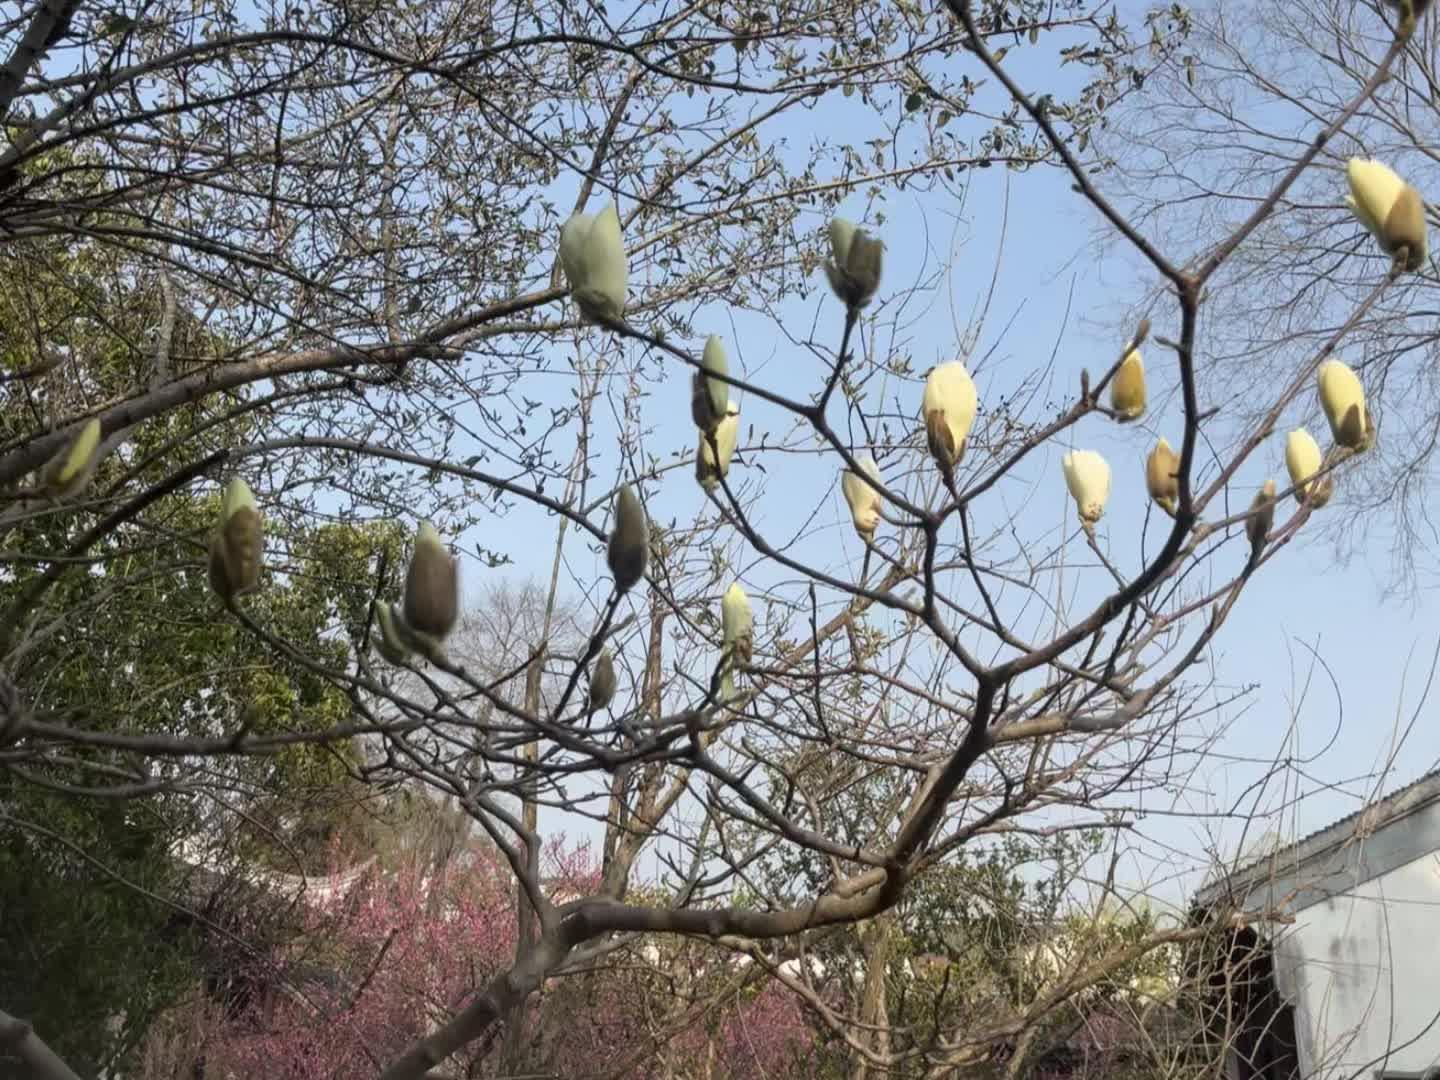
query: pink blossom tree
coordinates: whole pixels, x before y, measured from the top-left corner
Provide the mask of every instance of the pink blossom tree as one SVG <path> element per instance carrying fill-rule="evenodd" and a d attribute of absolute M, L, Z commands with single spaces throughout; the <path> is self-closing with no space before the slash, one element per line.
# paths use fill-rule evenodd
<path fill-rule="evenodd" d="M 516 944 L 516 889 L 502 861 L 492 852 L 472 845 L 442 865 L 418 856 L 364 874 L 350 889 L 296 905 L 297 925 L 257 963 L 262 990 L 235 1010 L 202 1009 L 207 1022 L 188 1025 L 189 1039 L 171 1040 L 164 1062 L 149 1058 L 143 1080 L 173 1075 L 179 1057 L 202 1064 L 204 1077 L 322 1080 L 371 1074 L 381 1063 L 450 1019 L 511 962 Z M 799 1077 L 813 1038 L 798 1000 L 715 950 L 680 944 L 666 951 L 620 949 L 598 965 L 555 975 L 528 1007 L 533 1055 L 567 1076 L 641 1077 L 657 1075 L 757 1079 Z M 587 848 L 553 844 L 547 852 L 547 890 L 553 898 L 594 887 L 596 873 Z M 494 1076 L 500 1065 L 499 1039 L 477 1041 L 447 1067 L 445 1076 Z M 333 863 L 342 869 L 347 860 L 338 852 Z"/>

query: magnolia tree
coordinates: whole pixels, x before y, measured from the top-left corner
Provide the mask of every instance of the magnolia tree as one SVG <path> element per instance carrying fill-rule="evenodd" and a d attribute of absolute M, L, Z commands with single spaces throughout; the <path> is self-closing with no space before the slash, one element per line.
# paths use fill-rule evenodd
<path fill-rule="evenodd" d="M 91 798 L 213 797 L 218 762 L 360 743 L 344 768 L 369 784 L 416 778 L 455 802 L 497 850 L 522 898 L 514 946 L 473 995 L 386 1028 L 412 1036 L 354 1067 L 391 1080 L 423 1076 L 505 1032 L 509 1070 L 568 1015 L 562 997 L 531 998 L 551 981 L 657 939 L 685 938 L 779 975 L 847 926 L 871 937 L 906 896 L 1009 831 L 1125 828 L 1142 800 L 1206 745 L 1199 722 L 1212 705 L 1199 668 L 1251 580 L 1298 535 L 1378 438 L 1363 382 L 1332 353 L 1370 309 L 1424 260 L 1419 196 L 1381 162 L 1348 166 L 1352 210 L 1382 251 L 1329 335 L 1292 361 L 1233 439 L 1217 417 L 1199 331 L 1211 314 L 1210 284 L 1259 237 L 1325 147 L 1362 111 L 1415 34 L 1416 11 L 1403 8 L 1372 75 L 1311 125 L 1310 141 L 1249 191 L 1245 219 L 1199 246 L 1156 240 L 1100 190 L 1089 134 L 1115 102 L 1167 61 L 1188 20 L 1171 10 L 1147 19 L 1152 48 L 1136 49 L 1119 21 L 1068 5 L 778 2 L 761 8 L 470 4 L 122 9 L 49 0 L 10 24 L 14 50 L 0 75 L 10 143 L 0 158 L 0 221 L 21 332 L 5 354 L 0 526 L 6 538 L 0 634 L 0 760 L 20 778 Z M 908 299 L 932 286 L 877 201 L 900 185 L 943 200 L 994 164 L 1063 171 L 1076 197 L 1160 282 L 1146 317 L 1051 407 L 1039 371 L 1021 373 L 1003 402 L 982 394 L 973 340 L 922 375 L 895 337 Z M 263 724 L 244 697 L 155 717 L 130 699 L 58 706 L 47 675 L 65 663 L 107 664 L 106 617 L 177 583 L 209 582 L 193 621 L 236 628 L 280 670 L 324 682 L 346 709 Z M 876 1038 L 874 999 L 809 998 L 867 1068 L 936 1076 L 1012 1060 L 1017 1043 L 1145 953 L 1200 938 L 1207 927 L 1155 927 L 1044 976 L 1034 992 Z M 485 573 L 537 538 L 584 625 L 573 649 L 543 638 L 510 670 L 468 665 L 450 643 L 464 605 L 459 578 Z M 401 521 L 416 539 L 402 568 L 381 543 L 320 564 L 288 540 L 304 523 Z M 545 836 L 579 821 L 604 834 L 597 877 L 559 889 L 544 874 Z M 1292 414 L 1317 401 L 1326 426 L 1289 443 L 1289 476 L 1255 488 L 1236 479 Z M 296 635 L 268 598 L 296 596 L 321 571 L 340 585 L 315 638 Z M 162 314 L 137 337 L 86 269 L 93 249 Z M 1169 435 L 1120 462 L 1072 445 L 1144 416 Z M 1023 86 L 1016 57 L 1050 43 L 1090 77 L 1083 85 Z M 7 1042 L 42 1076 L 69 1076 L 38 1035 L 0 1015 Z M 1060 531 L 1012 510 L 1034 490 L 1070 494 Z M 175 501 L 213 484 L 225 491 L 207 528 L 188 527 Z M 1179 386 L 1175 409 L 1150 410 L 1146 362 Z M 151 648 L 186 656 L 187 626 L 157 618 Z M 1115 502 L 1149 497 L 1143 528 L 1110 529 Z M 863 226 L 832 213 L 856 189 L 878 199 Z M 776 858 L 807 868 L 802 885 L 765 883 Z M 851 520 L 842 532 L 819 516 L 839 492 Z M 1202 439 L 1219 461 L 1201 476 Z"/>

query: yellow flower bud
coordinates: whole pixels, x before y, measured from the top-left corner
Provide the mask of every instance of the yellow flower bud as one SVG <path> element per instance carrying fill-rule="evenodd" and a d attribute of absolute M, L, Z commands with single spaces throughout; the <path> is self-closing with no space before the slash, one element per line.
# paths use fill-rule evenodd
<path fill-rule="evenodd" d="M 209 550 L 209 581 L 214 590 L 226 603 L 258 589 L 261 560 L 263 553 L 263 522 L 252 492 L 244 480 L 236 477 L 227 485 L 222 500 L 220 520 L 211 540 Z"/>
<path fill-rule="evenodd" d="M 607 549 L 607 561 L 615 581 L 616 591 L 623 594 L 643 578 L 649 552 L 649 527 L 644 508 L 627 484 L 621 487 L 615 503 L 614 522 Z"/>
<path fill-rule="evenodd" d="M 1366 408 L 1363 386 L 1354 372 L 1342 362 L 1332 359 L 1324 362 L 1319 368 L 1317 377 L 1322 406 L 1330 425 L 1335 443 L 1356 451 L 1364 451 L 1374 444 L 1374 429 Z"/>
<path fill-rule="evenodd" d="M 954 361 L 936 366 L 927 377 L 922 403 L 922 418 L 925 424 L 930 451 L 943 471 L 948 471 L 963 459 L 965 445 L 976 415 L 978 399 L 974 383 L 962 362 Z"/>
<path fill-rule="evenodd" d="M 710 436 L 702 431 L 696 453 L 696 481 L 709 493 L 719 486 L 720 478 L 728 475 L 729 466 L 738 442 L 739 420 L 738 406 L 732 401 L 727 403 L 726 411 L 713 432 L 715 448 L 711 446 Z"/>
<path fill-rule="evenodd" d="M 57 498 L 78 494 L 88 483 L 99 460 L 97 452 L 102 434 L 100 421 L 93 417 L 83 425 L 65 448 L 56 454 L 45 467 L 44 478 L 45 487 L 51 496 Z"/>
<path fill-rule="evenodd" d="M 1263 551 L 1266 539 L 1273 525 L 1275 506 L 1276 485 L 1273 480 L 1267 479 L 1261 489 L 1252 501 L 1250 514 L 1246 522 L 1246 534 L 1251 546 L 1250 564 L 1257 561 Z"/>
<path fill-rule="evenodd" d="M 438 533 L 426 520 L 419 527 L 405 583 L 403 615 L 404 624 L 422 643 L 438 645 L 454 627 L 459 614 L 459 592 L 458 567 Z"/>
<path fill-rule="evenodd" d="M 737 581 L 731 585 L 722 598 L 722 629 L 724 646 L 738 662 L 748 663 L 752 657 L 753 647 L 753 614 L 748 597 Z"/>
<path fill-rule="evenodd" d="M 1297 428 L 1287 435 L 1285 459 L 1297 502 L 1319 509 L 1328 499 L 1334 487 L 1329 476 L 1314 481 L 1310 480 L 1323 466 L 1323 454 L 1318 444 L 1305 428 Z"/>
<path fill-rule="evenodd" d="M 1109 465 L 1098 452 L 1086 450 L 1068 452 L 1062 459 L 1062 466 L 1067 486 L 1075 502 L 1082 522 L 1087 526 L 1093 526 L 1102 516 L 1110 493 L 1111 475 Z"/>
<path fill-rule="evenodd" d="M 584 315 L 592 321 L 619 320 L 623 315 L 627 297 L 628 264 L 616 205 L 612 203 L 597 215 L 575 214 L 565 222 L 560 231 L 559 248 L 561 266 L 574 298 Z"/>
<path fill-rule="evenodd" d="M 843 470 L 841 481 L 842 491 L 849 507 L 856 532 L 867 541 L 872 539 L 879 524 L 882 501 L 880 493 L 865 480 L 863 476 L 850 470 Z M 878 482 L 880 473 L 873 457 L 866 455 L 857 459 L 863 474 Z"/>
<path fill-rule="evenodd" d="M 587 707 L 591 713 L 607 707 L 613 699 L 618 685 L 612 657 L 608 649 L 602 649 L 597 657 L 591 675 Z"/>
<path fill-rule="evenodd" d="M 827 276 L 834 292 L 849 308 L 858 309 L 868 304 L 876 291 L 881 277 L 883 244 L 844 218 L 836 217 L 830 222 L 829 233 L 831 256 L 824 265 Z"/>
<path fill-rule="evenodd" d="M 1111 383 L 1111 406 L 1123 421 L 1138 419 L 1144 412 L 1147 402 L 1147 391 L 1142 357 L 1138 348 L 1132 348 L 1125 357 Z"/>
<path fill-rule="evenodd" d="M 1152 499 L 1170 514 L 1174 514 L 1179 496 L 1178 472 L 1180 465 L 1179 455 L 1174 452 L 1167 440 L 1160 437 L 1147 459 L 1146 466 L 1147 490 Z"/>
<path fill-rule="evenodd" d="M 1352 157 L 1346 165 L 1350 192 L 1347 202 L 1356 217 L 1375 237 L 1385 252 L 1402 260 L 1403 269 L 1417 271 L 1424 263 L 1427 253 L 1427 234 L 1423 200 L 1417 191 L 1382 162 Z"/>
<path fill-rule="evenodd" d="M 372 610 L 377 633 L 371 635 L 371 641 L 379 655 L 391 664 L 402 665 L 410 658 L 410 644 L 406 634 L 400 629 L 401 621 L 399 614 L 392 607 L 378 600 L 372 600 Z"/>

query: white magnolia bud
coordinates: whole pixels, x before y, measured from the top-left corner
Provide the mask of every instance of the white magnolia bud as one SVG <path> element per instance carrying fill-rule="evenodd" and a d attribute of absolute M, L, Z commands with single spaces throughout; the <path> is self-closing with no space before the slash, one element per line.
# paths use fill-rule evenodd
<path fill-rule="evenodd" d="M 209 555 L 209 579 L 213 590 L 226 602 L 255 591 L 258 587 L 263 545 L 263 522 L 252 492 L 244 480 L 236 477 L 227 485 L 222 498 L 220 519 L 210 542 Z"/>
<path fill-rule="evenodd" d="M 751 658 L 753 649 L 753 615 L 748 596 L 737 581 L 731 585 L 722 598 L 722 629 L 724 646 L 739 662 L 748 663 Z"/>
<path fill-rule="evenodd" d="M 628 264 L 616 205 L 612 203 L 597 215 L 575 214 L 565 222 L 560 231 L 559 247 L 561 266 L 576 302 L 586 317 L 594 321 L 617 320 L 622 317 L 627 299 Z"/>
<path fill-rule="evenodd" d="M 1075 502 L 1082 522 L 1091 527 L 1102 517 L 1110 491 L 1111 475 L 1109 465 L 1098 452 L 1086 450 L 1068 452 L 1062 459 L 1062 467 L 1068 488 Z"/>
<path fill-rule="evenodd" d="M 974 421 L 978 405 L 978 398 L 974 382 L 962 362 L 953 361 L 936 366 L 927 377 L 922 403 L 922 418 L 925 423 L 929 447 L 938 464 L 947 472 L 962 460 L 967 439 Z"/>
<path fill-rule="evenodd" d="M 849 308 L 858 309 L 868 304 L 877 290 L 881 275 L 883 244 L 844 218 L 836 217 L 830 222 L 829 233 L 831 256 L 824 265 L 827 276 L 834 292 Z"/>
<path fill-rule="evenodd" d="M 643 507 L 628 485 L 621 487 L 616 499 L 613 525 L 607 549 L 607 561 L 615 582 L 617 592 L 625 593 L 643 577 L 649 553 L 649 524 Z"/>
<path fill-rule="evenodd" d="M 80 492 L 88 483 L 99 460 L 98 449 L 101 439 L 101 424 L 97 418 L 92 418 L 83 425 L 67 445 L 53 457 L 44 469 L 43 479 L 48 493 L 55 498 L 72 496 Z"/>
<path fill-rule="evenodd" d="M 850 470 L 843 470 L 841 477 L 842 492 L 848 504 L 856 532 L 866 541 L 872 539 L 880 521 L 882 498 L 880 492 L 873 487 L 859 474 Z M 872 456 L 866 455 L 856 459 L 863 473 L 878 483 L 880 478 L 877 465 Z"/>
<path fill-rule="evenodd" d="M 1286 444 L 1286 464 L 1297 501 L 1317 509 L 1325 504 L 1333 491 L 1333 482 L 1328 475 L 1320 479 L 1310 480 L 1323 466 L 1323 454 L 1318 444 L 1305 428 L 1298 428 L 1288 434 Z"/>
<path fill-rule="evenodd" d="M 1353 371 L 1341 361 L 1332 359 L 1324 362 L 1318 370 L 1317 377 L 1322 407 L 1329 423 L 1335 443 L 1356 451 L 1364 451 L 1373 445 L 1375 434 L 1366 406 L 1362 383 Z"/>
<path fill-rule="evenodd" d="M 1423 200 L 1417 191 L 1386 165 L 1376 160 L 1351 158 L 1346 165 L 1350 192 L 1347 202 L 1356 217 L 1375 237 L 1386 253 L 1402 259 L 1403 268 L 1412 272 L 1421 268 L 1427 256 L 1427 231 Z"/>
<path fill-rule="evenodd" d="M 458 567 L 438 533 L 426 520 L 420 524 L 406 578 L 403 609 L 404 623 L 417 637 L 421 635 L 436 644 L 444 640 L 456 623 L 459 611 L 459 592 Z"/>
<path fill-rule="evenodd" d="M 715 448 L 711 447 L 711 436 L 701 431 L 696 457 L 696 479 L 705 491 L 710 492 L 719 486 L 720 478 L 727 476 L 730 463 L 738 443 L 739 421 L 739 408 L 733 401 L 728 401 L 724 415 L 713 432 Z"/>
<path fill-rule="evenodd" d="M 1178 473 L 1181 459 L 1173 450 L 1167 440 L 1160 437 L 1147 459 L 1146 468 L 1147 490 L 1152 499 L 1170 514 L 1174 514 L 1179 495 Z"/>
<path fill-rule="evenodd" d="M 1144 413 L 1147 402 L 1147 391 L 1142 357 L 1138 348 L 1132 348 L 1125 357 L 1111 383 L 1111 406 L 1123 421 L 1137 419 Z"/>

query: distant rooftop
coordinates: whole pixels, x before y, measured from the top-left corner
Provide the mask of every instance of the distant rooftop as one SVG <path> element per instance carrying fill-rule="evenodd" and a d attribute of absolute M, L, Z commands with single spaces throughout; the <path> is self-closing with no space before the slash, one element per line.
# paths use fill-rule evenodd
<path fill-rule="evenodd" d="M 1440 849 L 1440 768 L 1388 795 L 1291 844 L 1272 848 L 1265 845 L 1237 859 L 1236 864 L 1197 891 L 1194 902 L 1197 907 L 1210 907 L 1228 898 L 1243 908 L 1286 901 L 1288 906 L 1297 910 L 1358 885 L 1389 870 Z"/>

